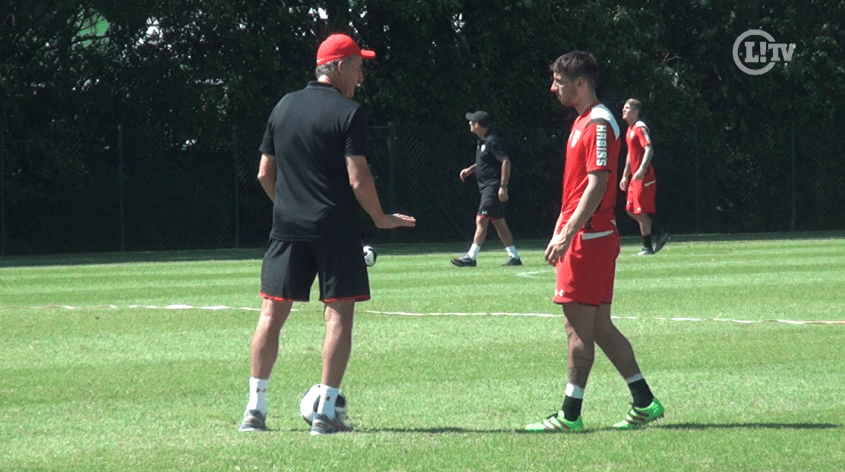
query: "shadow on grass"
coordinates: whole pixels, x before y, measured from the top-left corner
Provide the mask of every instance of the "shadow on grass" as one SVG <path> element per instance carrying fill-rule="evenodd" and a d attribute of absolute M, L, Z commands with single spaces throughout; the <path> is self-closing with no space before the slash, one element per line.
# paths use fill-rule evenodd
<path fill-rule="evenodd" d="M 456 427 L 438 427 L 434 428 L 371 428 L 361 429 L 360 432 L 373 433 L 400 433 L 423 434 L 430 434 L 434 435 L 439 434 L 493 434 L 512 433 L 516 431 L 509 429 L 471 429 Z"/>
<path fill-rule="evenodd" d="M 471 429 L 452 427 L 428 428 L 376 428 L 357 427 L 350 433 L 340 433 L 343 434 L 362 434 L 385 433 L 410 434 L 430 434 L 434 435 L 441 434 L 496 434 L 520 432 L 508 429 Z M 265 432 L 272 433 L 299 433 L 310 434 L 310 429 L 306 428 L 268 428 Z M 233 426 L 237 429 L 237 424 Z"/>
<path fill-rule="evenodd" d="M 746 423 L 724 424 L 679 423 L 681 424 L 657 425 L 650 426 L 651 428 L 670 429 L 697 430 L 726 429 L 774 429 L 797 430 L 810 430 L 837 429 L 842 427 L 842 424 L 820 423 Z"/>
<path fill-rule="evenodd" d="M 809 430 L 826 430 L 843 428 L 841 424 L 821 423 L 747 423 L 723 424 L 679 423 L 681 424 L 657 424 L 639 429 L 643 431 L 651 429 L 660 430 L 700 430 L 739 429 Z M 365 428 L 357 429 L 353 432 L 368 433 L 389 433 L 438 434 L 525 434 L 529 435 L 546 434 L 561 434 L 554 431 L 548 433 L 509 429 L 471 429 L 456 427 L 438 427 L 434 428 Z M 603 428 L 589 428 L 584 431 L 565 434 L 587 434 L 595 432 L 613 431 L 623 433 L 628 431 L 610 427 Z"/>

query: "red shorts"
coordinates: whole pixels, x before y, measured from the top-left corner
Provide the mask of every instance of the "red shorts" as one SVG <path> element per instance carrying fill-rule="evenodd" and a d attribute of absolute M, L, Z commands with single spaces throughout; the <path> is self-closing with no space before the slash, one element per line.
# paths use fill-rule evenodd
<path fill-rule="evenodd" d="M 554 302 L 560 304 L 574 302 L 586 305 L 598 306 L 602 304 L 608 304 L 612 302 L 615 277 L 615 263 L 620 251 L 620 241 L 618 231 L 614 230 L 587 233 L 580 231 L 576 234 L 563 258 L 556 266 L 556 281 Z"/>
<path fill-rule="evenodd" d="M 631 180 L 627 192 L 626 211 L 633 214 L 652 213 L 656 213 L 656 190 L 657 186 L 656 179 L 652 178 L 640 181 L 636 180 Z"/>

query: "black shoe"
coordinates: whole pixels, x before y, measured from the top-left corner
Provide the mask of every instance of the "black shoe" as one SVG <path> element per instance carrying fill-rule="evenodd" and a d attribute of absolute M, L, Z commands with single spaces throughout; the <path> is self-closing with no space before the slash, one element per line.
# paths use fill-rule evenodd
<path fill-rule="evenodd" d="M 465 255 L 464 257 L 460 258 L 455 258 L 451 260 L 452 264 L 459 267 L 475 267 L 477 264 L 476 260 L 469 257 L 469 256 Z"/>
<path fill-rule="evenodd" d="M 520 258 L 518 257 L 509 257 L 507 261 L 502 265 L 505 266 L 521 266 L 522 262 Z"/>
<path fill-rule="evenodd" d="M 656 253 L 662 249 L 666 243 L 669 238 L 669 233 L 663 230 L 658 236 L 655 243 L 653 252 Z"/>

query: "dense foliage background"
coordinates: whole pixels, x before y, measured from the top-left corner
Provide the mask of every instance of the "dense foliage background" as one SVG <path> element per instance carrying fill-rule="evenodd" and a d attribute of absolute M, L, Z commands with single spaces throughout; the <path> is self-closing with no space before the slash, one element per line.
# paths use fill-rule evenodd
<path fill-rule="evenodd" d="M 470 240 L 477 196 L 473 185 L 460 185 L 457 172 L 472 160 L 473 139 L 462 115 L 481 108 L 492 113 L 514 159 L 514 192 L 509 221 L 518 238 L 548 238 L 559 205 L 560 147 L 573 117 L 549 96 L 549 63 L 572 48 L 593 51 L 601 61 L 600 98 L 617 112 L 628 97 L 642 99 L 655 144 L 660 218 L 669 230 L 687 232 L 789 231 L 842 229 L 845 198 L 842 121 L 845 105 L 845 1 L 697 1 L 439 0 L 186 0 L 181 2 L 94 0 L 6 0 L 0 8 L 0 166 L 2 254 L 90 250 L 115 250 L 262 245 L 269 229 L 269 203 L 255 181 L 257 148 L 268 112 L 284 93 L 301 87 L 312 78 L 316 46 L 331 32 L 344 31 L 378 53 L 378 60 L 367 66 L 365 83 L 356 96 L 369 110 L 374 153 L 372 162 L 388 207 L 419 216 L 421 224 L 415 231 L 394 233 L 392 240 Z M 746 75 L 733 63 L 732 48 L 737 36 L 750 29 L 763 29 L 780 42 L 796 44 L 792 59 L 759 76 Z M 622 217 L 623 233 L 636 234 L 633 223 Z"/>

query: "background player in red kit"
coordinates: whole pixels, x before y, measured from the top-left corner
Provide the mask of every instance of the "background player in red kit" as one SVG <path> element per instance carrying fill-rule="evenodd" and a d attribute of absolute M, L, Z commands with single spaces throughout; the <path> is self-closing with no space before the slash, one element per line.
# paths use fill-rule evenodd
<path fill-rule="evenodd" d="M 579 115 L 572 127 L 566 147 L 566 160 L 563 179 L 562 209 L 554 230 L 554 234 L 545 251 L 545 259 L 557 269 L 554 301 L 563 306 L 568 342 L 568 382 L 561 410 L 539 422 L 525 426 L 527 431 L 575 431 L 584 429 L 581 413 L 584 392 L 595 357 L 595 344 L 599 346 L 627 382 L 633 397 L 633 405 L 624 420 L 614 425 L 618 428 L 630 428 L 648 423 L 662 416 L 665 410 L 653 395 L 641 373 L 630 343 L 613 323 L 610 315 L 615 273 L 615 263 L 621 247 L 615 221 L 616 179 L 618 156 L 620 148 L 620 129 L 611 112 L 598 101 L 595 90 L 599 67 L 594 56 L 588 52 L 574 51 L 560 57 L 552 64 L 553 80 L 551 91 L 563 106 L 575 108 Z"/>
<path fill-rule="evenodd" d="M 628 130 L 626 134 L 626 142 L 628 153 L 619 186 L 622 191 L 627 191 L 626 208 L 627 213 L 638 223 L 643 241 L 643 248 L 637 255 L 652 255 L 661 250 L 670 235 L 665 231 L 656 232 L 653 223 L 652 215 L 656 213 L 656 197 L 657 181 L 652 163 L 653 151 L 649 130 L 647 126 L 641 119 L 642 104 L 634 98 L 627 100 L 622 110 L 622 118 L 628 125 Z M 652 245 L 652 234 L 657 234 L 656 239 Z"/>

